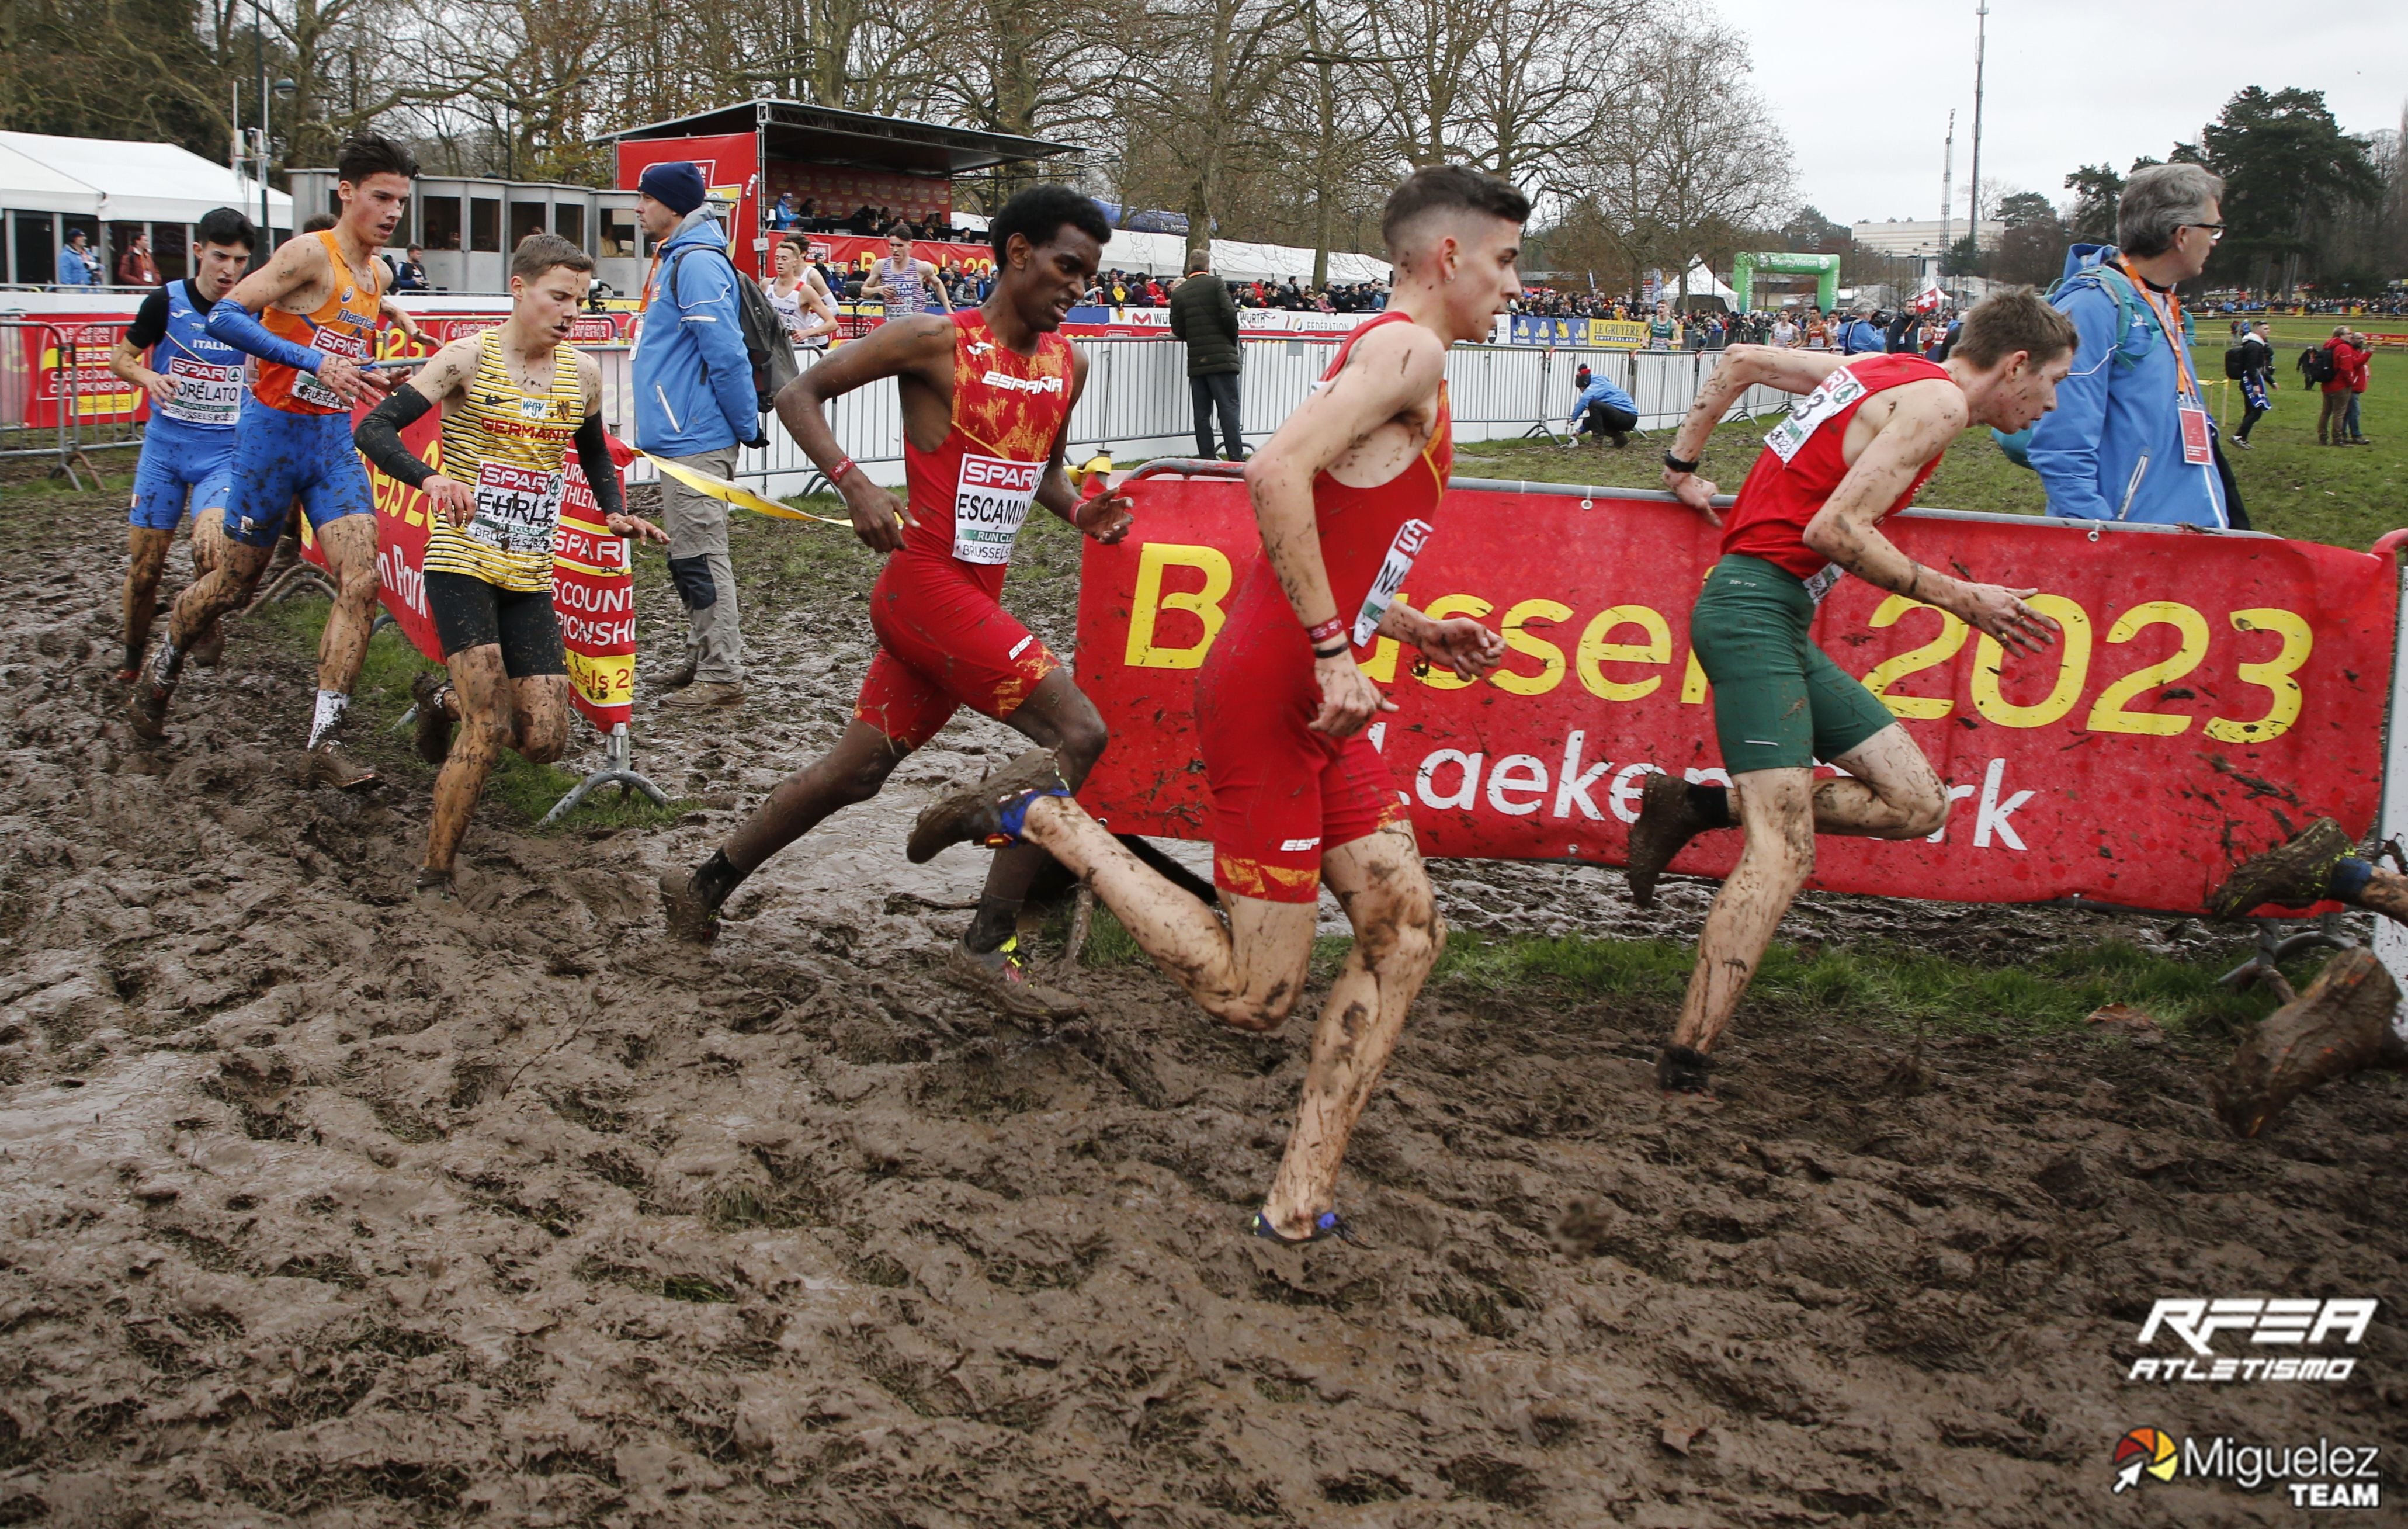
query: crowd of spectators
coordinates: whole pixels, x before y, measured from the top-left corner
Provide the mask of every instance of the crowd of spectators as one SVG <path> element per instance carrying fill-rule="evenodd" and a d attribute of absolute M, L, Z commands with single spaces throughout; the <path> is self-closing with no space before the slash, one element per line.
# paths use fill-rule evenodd
<path fill-rule="evenodd" d="M 1386 282 L 1377 281 L 1352 283 L 1331 282 L 1315 289 L 1294 277 L 1284 280 L 1224 280 L 1239 309 L 1350 313 L 1383 310 L 1389 289 Z M 1090 306 L 1150 309 L 1169 307 L 1171 295 L 1184 279 L 1113 269 L 1099 273 L 1086 293 L 1085 301 Z"/>
<path fill-rule="evenodd" d="M 798 232 L 878 237 L 900 231 L 910 238 L 954 242 L 984 242 L 984 231 L 954 225 L 932 213 L 916 219 L 887 207 L 863 204 L 850 209 L 820 206 L 815 198 L 805 198 L 797 205 L 791 193 L 781 194 L 767 211 L 767 220 L 773 233 Z"/>

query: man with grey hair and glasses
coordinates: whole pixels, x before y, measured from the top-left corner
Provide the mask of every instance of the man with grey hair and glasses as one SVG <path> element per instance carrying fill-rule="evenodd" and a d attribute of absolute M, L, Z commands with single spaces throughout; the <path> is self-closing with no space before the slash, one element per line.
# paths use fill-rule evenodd
<path fill-rule="evenodd" d="M 2128 180 L 2119 204 L 2115 246 L 2074 244 L 2050 302 L 2072 319 L 2081 337 L 2071 373 L 2057 390 L 2057 405 L 2023 441 L 2001 438 L 2012 455 L 2019 446 L 2045 483 L 2050 515 L 2242 529 L 2248 524 L 2223 457 L 2192 352 L 2192 323 L 2174 289 L 2200 274 L 2223 231 L 2220 209 L 2223 181 L 2199 165 L 2172 164 L 2142 167 Z"/>

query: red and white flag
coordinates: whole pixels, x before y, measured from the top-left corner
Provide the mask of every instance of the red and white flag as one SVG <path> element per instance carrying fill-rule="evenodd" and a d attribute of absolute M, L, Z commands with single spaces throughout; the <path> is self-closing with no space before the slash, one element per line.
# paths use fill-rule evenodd
<path fill-rule="evenodd" d="M 1942 306 L 1945 298 L 1935 283 L 1924 289 L 1914 300 L 1913 307 L 1916 313 L 1928 313 L 1935 311 Z"/>

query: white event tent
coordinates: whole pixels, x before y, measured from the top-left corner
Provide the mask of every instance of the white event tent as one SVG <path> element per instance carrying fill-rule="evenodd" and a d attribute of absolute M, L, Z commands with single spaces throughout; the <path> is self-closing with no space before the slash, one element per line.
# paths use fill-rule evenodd
<path fill-rule="evenodd" d="M 257 222 L 261 213 L 259 183 L 176 145 L 149 141 L 100 139 L 0 131 L 0 280 L 22 284 L 49 284 L 56 279 L 56 252 L 69 231 L 79 229 L 103 249 L 112 271 L 117 252 L 137 233 L 149 233 L 155 258 L 165 277 L 182 275 L 191 225 L 214 208 L 232 205 Z M 268 191 L 269 223 L 279 230 L 289 230 L 294 220 L 291 196 Z"/>

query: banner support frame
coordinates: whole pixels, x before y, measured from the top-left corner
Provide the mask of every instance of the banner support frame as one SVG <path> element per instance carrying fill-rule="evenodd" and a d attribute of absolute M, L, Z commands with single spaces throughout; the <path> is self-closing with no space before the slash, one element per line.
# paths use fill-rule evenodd
<path fill-rule="evenodd" d="M 666 807 L 669 801 L 665 792 L 634 768 L 632 761 L 632 743 L 628 724 L 623 721 L 615 723 L 605 736 L 605 759 L 602 767 L 591 772 L 561 799 L 539 822 L 538 827 L 549 827 L 563 817 L 595 789 L 613 784 L 620 786 L 623 799 L 639 790 L 654 806 Z"/>

